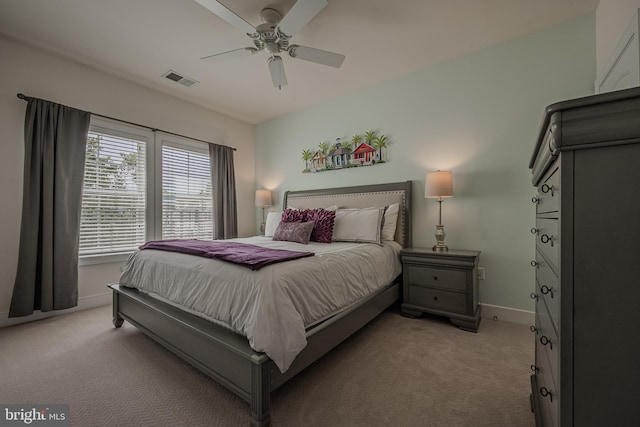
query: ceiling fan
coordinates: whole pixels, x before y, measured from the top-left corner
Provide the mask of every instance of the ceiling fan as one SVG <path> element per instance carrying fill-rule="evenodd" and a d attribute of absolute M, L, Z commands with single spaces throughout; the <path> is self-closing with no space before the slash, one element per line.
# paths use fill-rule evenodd
<path fill-rule="evenodd" d="M 328 4 L 326 0 L 298 0 L 284 17 L 278 10 L 271 8 L 263 8 L 260 14 L 263 23 L 255 27 L 250 24 L 217 0 L 194 0 L 230 24 L 240 29 L 252 39 L 254 46 L 237 49 L 204 57 L 200 59 L 214 62 L 251 55 L 263 51 L 269 55 L 267 63 L 274 87 L 280 89 L 287 84 L 287 80 L 280 52 L 287 52 L 291 57 L 320 64 L 339 68 L 345 59 L 344 55 L 304 46 L 290 44 L 290 38 L 300 30 Z"/>

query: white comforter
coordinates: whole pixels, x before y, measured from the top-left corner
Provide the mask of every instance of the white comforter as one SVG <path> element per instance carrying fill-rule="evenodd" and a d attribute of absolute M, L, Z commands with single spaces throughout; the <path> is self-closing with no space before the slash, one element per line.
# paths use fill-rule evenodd
<path fill-rule="evenodd" d="M 256 351 L 266 353 L 284 373 L 297 355 L 306 345 L 306 328 L 331 316 L 358 300 L 392 281 L 402 271 L 398 255 L 400 247 L 396 242 L 385 242 L 383 246 L 359 243 L 304 244 L 276 241 L 258 236 L 232 240 L 271 248 L 315 252 L 315 256 L 271 265 L 256 271 L 227 262 L 178 253 L 155 250 L 141 250 L 133 254 L 127 262 L 120 279 L 120 285 L 135 288 L 161 297 L 205 318 L 224 324 L 248 338 L 250 346 Z"/>

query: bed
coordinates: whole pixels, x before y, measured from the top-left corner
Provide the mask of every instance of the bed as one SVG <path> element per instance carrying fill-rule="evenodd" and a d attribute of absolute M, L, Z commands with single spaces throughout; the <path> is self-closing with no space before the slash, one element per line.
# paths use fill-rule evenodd
<path fill-rule="evenodd" d="M 126 320 L 150 337 L 221 384 L 251 404 L 251 426 L 269 426 L 270 393 L 332 349 L 385 310 L 399 298 L 401 279 L 400 274 L 366 296 L 305 329 L 306 344 L 284 370 L 281 363 L 276 364 L 266 353 L 252 348 L 247 337 L 195 313 L 187 311 L 151 294 L 117 284 L 108 285 L 113 291 L 113 323 L 117 329 Z M 398 246 L 407 247 L 411 245 L 410 211 L 411 181 L 394 183 L 302 191 L 289 191 L 284 194 L 283 208 L 312 209 L 334 206 L 360 209 L 374 207 L 383 207 L 398 203 L 399 207 L 394 240 Z"/>

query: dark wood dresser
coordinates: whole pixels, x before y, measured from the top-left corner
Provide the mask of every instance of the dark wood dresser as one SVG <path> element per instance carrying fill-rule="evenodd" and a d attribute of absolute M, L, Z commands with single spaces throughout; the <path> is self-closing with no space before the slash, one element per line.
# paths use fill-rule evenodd
<path fill-rule="evenodd" d="M 535 359 L 531 381 L 531 401 L 538 426 L 573 426 L 638 425 L 640 417 L 637 407 L 640 395 L 640 87 L 561 102 L 547 107 L 533 156 L 530 163 L 537 194 L 532 200 L 536 207 L 536 225 L 531 231 L 536 241 L 535 259 L 531 264 L 536 270 L 536 288 L 531 297 L 535 299 L 536 321 L 532 329 L 535 335 Z"/>

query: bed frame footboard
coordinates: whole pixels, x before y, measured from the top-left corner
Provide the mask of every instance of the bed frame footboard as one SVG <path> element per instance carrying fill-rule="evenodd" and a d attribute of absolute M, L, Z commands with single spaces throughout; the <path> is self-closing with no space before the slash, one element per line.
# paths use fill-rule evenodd
<path fill-rule="evenodd" d="M 365 299 L 351 309 L 337 315 L 314 328 L 308 335 L 308 344 L 285 373 L 281 373 L 272 360 L 262 353 L 255 352 L 249 345 L 245 337 L 130 288 L 114 284 L 109 285 L 113 292 L 113 324 L 117 329 L 126 320 L 154 340 L 203 372 L 249 403 L 251 407 L 251 426 L 264 427 L 270 424 L 270 393 L 328 352 L 385 310 L 399 298 L 400 281 L 396 281 Z"/>

